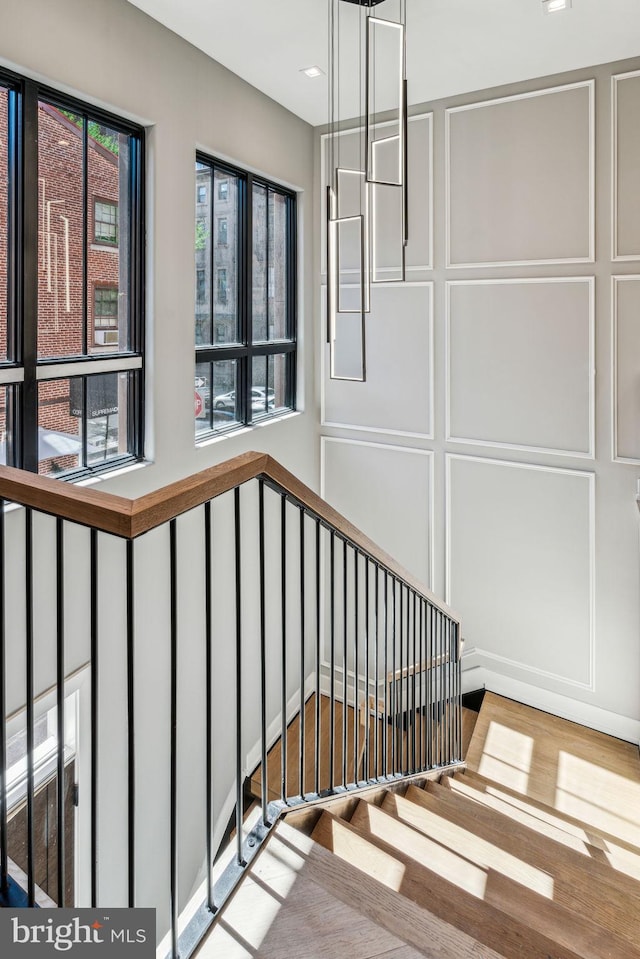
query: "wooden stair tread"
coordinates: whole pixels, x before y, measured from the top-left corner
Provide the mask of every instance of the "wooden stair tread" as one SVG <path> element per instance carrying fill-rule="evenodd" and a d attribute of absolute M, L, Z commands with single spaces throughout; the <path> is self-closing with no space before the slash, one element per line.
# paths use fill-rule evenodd
<path fill-rule="evenodd" d="M 490 693 L 486 692 L 467 756 L 469 769 L 585 823 L 595 826 L 640 847 L 640 756 L 636 746 Z"/>
<path fill-rule="evenodd" d="M 550 936 L 531 927 L 530 923 L 503 910 L 501 902 L 482 896 L 480 886 L 474 894 L 443 878 L 391 844 L 371 835 L 365 824 L 356 825 L 336 819 L 325 810 L 312 834 L 314 839 L 370 876 L 380 876 L 379 881 L 394 888 L 407 898 L 452 923 L 472 937 L 509 959 L 568 959 L 579 956 L 583 959 L 598 959 L 618 957 L 622 959 L 637 959 L 638 953 L 614 942 L 613 951 L 605 951 L 599 930 L 595 941 L 581 949 L 574 944 L 556 942 Z M 579 944 L 583 937 L 577 929 Z M 606 934 L 607 943 L 613 938 Z"/>
<path fill-rule="evenodd" d="M 531 842 L 536 841 L 531 834 L 552 840 L 597 863 L 605 864 L 612 869 L 640 882 L 640 855 L 591 835 L 572 824 L 562 824 L 571 827 L 566 829 L 547 820 L 554 818 L 534 815 L 537 810 L 531 812 L 492 794 L 469 784 L 466 777 L 457 775 L 444 777 L 439 785 L 453 796 L 459 797 L 475 806 L 488 808 L 508 819 L 509 823 L 505 828 L 512 833 L 516 834 L 515 823 L 523 828 L 521 834 Z M 591 842 L 595 838 L 597 842 Z"/>
<path fill-rule="evenodd" d="M 614 871 L 605 861 L 590 859 L 588 851 L 583 855 L 548 838 L 534 833 L 525 827 L 507 820 L 499 813 L 479 805 L 436 784 L 428 784 L 426 789 L 408 788 L 405 798 L 388 796 L 382 807 L 386 811 L 396 811 L 396 815 L 418 828 L 430 831 L 445 842 L 447 838 L 470 858 L 486 855 L 488 863 L 507 875 L 511 862 L 503 856 L 513 856 L 552 878 L 553 899 L 560 904 L 590 918 L 637 943 L 640 918 L 640 884 L 632 878 Z"/>
<path fill-rule="evenodd" d="M 363 913 L 418 950 L 421 955 L 443 959 L 499 959 L 501 955 L 426 909 L 422 908 L 390 886 L 372 878 L 349 861 L 341 858 L 323 845 L 300 835 L 297 829 L 289 826 L 288 818 L 277 827 L 279 838 L 301 853 L 313 869 L 310 873 L 313 880 L 335 896 Z"/>
<path fill-rule="evenodd" d="M 314 867 L 287 840 L 287 834 L 278 826 L 255 861 L 249 868 L 235 896 L 226 906 L 199 950 L 199 959 L 280 959 L 291 954 L 292 944 L 304 942 L 304 959 L 333 959 L 342 952 L 345 942 L 349 941 L 349 955 L 359 959 L 419 959 L 424 955 L 372 919 L 334 895 L 313 880 Z"/>
<path fill-rule="evenodd" d="M 544 889 L 544 895 L 487 865 L 478 865 L 468 858 L 469 848 L 456 851 L 441 846 L 439 841 L 426 836 L 390 815 L 384 809 L 361 803 L 353 814 L 350 824 L 372 839 L 376 844 L 383 843 L 385 848 L 393 849 L 395 857 L 402 856 L 430 872 L 437 872 L 443 879 L 464 891 L 496 906 L 503 912 L 583 956 L 619 955 L 629 959 L 640 954 L 637 944 L 637 922 L 631 934 L 624 923 L 624 937 L 617 928 L 601 924 L 606 915 L 602 909 L 597 920 L 578 914 L 557 902 L 554 880 L 548 876 L 545 890 L 543 874 L 538 876 L 537 889 Z M 622 919 L 618 911 L 615 918 Z"/>
<path fill-rule="evenodd" d="M 544 803 L 531 797 L 527 797 L 503 784 L 497 783 L 469 769 L 455 773 L 455 779 L 481 793 L 495 796 L 504 802 L 560 829 L 606 851 L 613 850 L 625 852 L 640 858 L 640 847 L 593 825 L 582 821 L 561 811 L 551 808 Z"/>

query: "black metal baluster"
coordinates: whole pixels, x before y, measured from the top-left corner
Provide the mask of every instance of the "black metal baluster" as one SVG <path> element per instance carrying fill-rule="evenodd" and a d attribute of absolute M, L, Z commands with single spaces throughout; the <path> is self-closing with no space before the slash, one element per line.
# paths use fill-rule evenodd
<path fill-rule="evenodd" d="M 388 628 L 388 572 L 385 568 L 384 573 L 384 607 L 383 618 L 384 638 L 383 661 L 383 710 L 382 739 L 382 770 L 385 778 L 388 774 L 389 709 L 388 656 L 388 647 L 389 643 Z"/>
<path fill-rule="evenodd" d="M 210 911 L 215 911 L 213 884 L 213 831 L 214 827 L 213 814 L 213 681 L 212 673 L 213 665 L 212 659 L 213 625 L 212 586 L 212 534 L 211 501 L 204 503 L 205 585 L 205 660 L 206 678 L 205 682 L 206 738 L 206 849 L 207 873 L 207 905 Z"/>
<path fill-rule="evenodd" d="M 25 511 L 25 521 L 26 631 L 26 734 L 27 756 L 27 869 L 28 903 L 30 907 L 35 907 L 35 841 L 34 832 L 35 828 L 34 815 L 35 792 L 34 769 L 34 646 L 33 623 L 33 516 L 31 508 L 27 507 Z"/>
<path fill-rule="evenodd" d="M 134 689 L 134 637 L 135 631 L 134 586 L 134 540 L 126 540 L 127 639 L 127 712 L 128 736 L 127 748 L 128 766 L 128 813 L 127 817 L 128 843 L 128 904 L 130 908 L 135 906 L 135 749 L 135 712 Z"/>
<path fill-rule="evenodd" d="M 407 728 L 404 707 L 404 685 L 405 681 L 404 672 L 405 668 L 404 651 L 404 584 L 400 580 L 399 587 L 399 639 L 400 669 L 399 698 L 399 738 L 397 747 L 399 752 L 399 772 L 406 773 L 405 758 L 405 742 L 407 738 L 404 733 Z"/>
<path fill-rule="evenodd" d="M 419 692 L 419 713 L 420 717 L 419 724 L 420 735 L 419 742 L 420 772 L 424 770 L 425 766 L 425 684 L 428 673 L 425 667 L 426 662 L 425 647 L 425 626 L 426 604 L 424 598 L 420 596 L 419 607 L 420 611 L 419 622 L 419 657 L 421 665 Z"/>
<path fill-rule="evenodd" d="M 428 631 L 427 636 L 428 692 L 427 725 L 427 768 L 432 768 L 433 764 L 433 721 L 434 699 L 434 662 L 433 641 L 434 619 L 434 610 L 433 605 L 429 603 Z"/>
<path fill-rule="evenodd" d="M 320 600 L 321 594 L 320 552 L 320 538 L 321 528 L 319 519 L 317 517 L 316 522 L 315 555 L 316 587 L 316 635 L 315 658 L 316 679 L 315 698 L 315 749 L 314 760 L 315 776 L 314 789 L 317 796 L 320 790 L 320 740 L 321 732 L 320 725 L 321 721 L 320 680 L 321 634 Z"/>
<path fill-rule="evenodd" d="M 396 583 L 395 577 L 391 576 L 392 588 L 392 664 L 391 707 L 392 719 L 391 742 L 391 771 L 394 776 L 397 771 L 396 754 L 396 749 L 398 718 L 397 685 L 396 666 L 397 632 L 396 634 L 397 618 Z"/>
<path fill-rule="evenodd" d="M 8 850 L 7 827 L 7 807 L 5 781 L 7 764 L 6 757 L 6 725 L 5 721 L 6 713 L 6 601 L 5 578 L 6 563 L 5 540 L 5 500 L 0 498 L 0 717 L 2 721 L 0 728 L 0 770 L 2 774 L 2 788 L 0 788 L 0 893 L 5 900 L 8 894 Z"/>
<path fill-rule="evenodd" d="M 178 840 L 177 817 L 177 694 L 178 646 L 177 593 L 177 522 L 175 518 L 169 523 L 170 545 L 170 911 L 172 954 L 173 959 L 178 958 L 178 915 L 179 911 L 178 894 Z"/>
<path fill-rule="evenodd" d="M 65 656 L 64 629 L 64 533 L 63 520 L 58 517 L 56 523 L 56 649 L 57 742 L 57 873 L 58 895 L 57 902 L 59 907 L 65 907 L 65 859 L 66 843 L 65 820 L 65 765 L 64 760 L 65 738 Z"/>
<path fill-rule="evenodd" d="M 374 564 L 375 576 L 375 615 L 374 619 L 375 639 L 375 658 L 374 681 L 373 685 L 374 693 L 374 707 L 373 711 L 374 721 L 374 753 L 375 757 L 374 766 L 374 775 L 376 779 L 379 777 L 379 729 L 378 706 L 378 686 L 379 664 L 379 570 L 377 563 Z M 369 706 L 367 702 L 367 722 L 369 722 Z"/>
<path fill-rule="evenodd" d="M 98 821 L 99 745 L 98 714 L 98 565 L 98 531 L 92 528 L 90 536 L 90 638 L 91 658 L 90 669 L 91 691 L 91 857 L 91 904 L 94 909 L 97 905 L 98 889 Z"/>
<path fill-rule="evenodd" d="M 240 487 L 236 487 L 234 491 L 234 524 L 235 570 L 236 617 L 236 758 L 236 858 L 239 866 L 245 866 L 243 854 L 243 789 L 242 766 L 242 601 L 241 578 L 241 534 Z"/>
<path fill-rule="evenodd" d="M 331 792 L 334 788 L 334 762 L 335 740 L 335 533 L 331 529 L 330 534 L 330 703 L 329 760 L 329 780 L 328 787 Z"/>
<path fill-rule="evenodd" d="M 354 782 L 358 782 L 358 775 L 359 767 L 358 763 L 359 751 L 359 723 L 358 718 L 359 696 L 359 551 L 354 549 L 354 572 L 355 616 L 354 657 Z"/>
<path fill-rule="evenodd" d="M 260 478 L 259 483 L 259 559 L 260 571 L 260 659 L 261 735 L 261 796 L 262 820 L 264 825 L 268 826 L 268 778 L 267 733 L 266 644 L 266 602 L 265 531 L 264 481 Z"/>
<path fill-rule="evenodd" d="M 301 632 L 300 641 L 300 711 L 299 734 L 299 750 L 300 754 L 299 769 L 299 784 L 301 797 L 305 796 L 305 761 L 306 757 L 305 728 L 305 618 L 305 530 L 304 526 L 305 516 L 304 509 L 300 506 L 300 628 Z"/>
<path fill-rule="evenodd" d="M 461 669 L 460 646 L 460 625 L 456 622 L 455 629 L 456 671 L 456 706 L 457 728 L 456 753 L 456 757 L 459 761 L 463 761 L 462 748 L 462 710 L 461 687 Z"/>
<path fill-rule="evenodd" d="M 369 781 L 371 773 L 370 748 L 369 696 L 370 680 L 370 611 L 369 607 L 370 603 L 369 576 L 369 559 L 365 556 L 364 560 L 365 564 L 365 620 L 364 624 L 365 634 L 365 701 L 366 705 L 365 720 L 364 780 Z"/>
<path fill-rule="evenodd" d="M 283 494 L 281 498 L 281 631 L 282 635 L 281 650 L 281 799 L 286 801 L 287 795 L 287 647 L 287 563 L 286 517 L 287 497 Z"/>
<path fill-rule="evenodd" d="M 416 675 L 418 674 L 419 664 L 416 652 L 417 606 L 417 598 L 416 593 L 412 591 L 413 600 L 412 607 L 412 660 L 413 664 L 412 683 L 412 704 L 411 708 L 412 718 L 412 765 L 411 770 L 415 774 L 417 765 L 416 761 L 417 725 L 418 720 L 416 690 Z"/>
<path fill-rule="evenodd" d="M 442 653 L 443 643 L 443 624 L 442 613 L 438 610 L 437 615 L 437 671 L 436 669 L 437 685 L 438 721 L 436 730 L 437 742 L 436 756 L 438 765 L 442 764 L 442 725 L 443 675 L 442 671 L 443 667 Z"/>
<path fill-rule="evenodd" d="M 347 624 L 348 608 L 348 583 L 347 560 L 347 543 L 346 538 L 343 542 L 343 556 L 342 560 L 343 570 L 343 638 L 342 661 L 342 775 L 342 785 L 347 786 L 347 742 L 348 720 L 348 652 L 347 648 L 348 628 Z"/>

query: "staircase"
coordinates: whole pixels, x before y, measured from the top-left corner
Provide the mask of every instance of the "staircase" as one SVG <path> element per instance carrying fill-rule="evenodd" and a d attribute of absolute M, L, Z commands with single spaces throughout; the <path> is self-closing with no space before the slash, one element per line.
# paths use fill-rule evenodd
<path fill-rule="evenodd" d="M 474 716 L 463 715 L 467 769 L 435 779 L 425 775 L 350 795 L 346 794 L 283 816 L 203 945 L 202 958 L 318 959 L 345 955 L 353 959 L 413 959 L 420 956 L 465 959 L 640 959 L 640 760 L 637 747 L 487 693 L 469 741 Z"/>

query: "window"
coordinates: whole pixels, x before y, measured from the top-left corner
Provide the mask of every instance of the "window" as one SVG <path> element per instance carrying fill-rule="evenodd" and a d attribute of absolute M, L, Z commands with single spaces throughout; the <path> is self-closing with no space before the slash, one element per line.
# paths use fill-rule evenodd
<path fill-rule="evenodd" d="M 206 186 L 199 185 L 197 188 L 197 204 L 203 204 L 207 202 L 207 191 Z"/>
<path fill-rule="evenodd" d="M 219 268 L 217 272 L 217 299 L 220 303 L 227 304 L 227 270 L 224 268 Z"/>
<path fill-rule="evenodd" d="M 196 300 L 198 304 L 204 303 L 206 298 L 206 273 L 205 269 L 197 269 L 196 274 Z"/>
<path fill-rule="evenodd" d="M 94 238 L 96 243 L 101 244 L 117 245 L 118 239 L 118 210 L 117 203 L 109 201 L 95 200 L 94 205 Z"/>
<path fill-rule="evenodd" d="M 196 160 L 196 183 L 211 186 L 213 199 L 205 222 L 196 217 L 196 246 L 195 253 L 196 289 L 205 275 L 207 311 L 196 305 L 196 381 L 208 383 L 206 402 L 196 402 L 195 428 L 198 439 L 294 409 L 296 350 L 296 195 L 261 178 L 199 154 Z M 205 272 L 205 263 L 213 265 L 213 271 Z M 219 215 L 222 202 L 225 215 Z"/>
<path fill-rule="evenodd" d="M 94 325 L 96 329 L 117 329 L 118 325 L 118 291 L 117 287 L 104 287 L 96 286 L 94 292 Z"/>
<path fill-rule="evenodd" d="M 142 454 L 143 283 L 142 212 L 143 129 L 81 102 L 40 87 L 36 82 L 0 73 L 0 177 L 0 249 L 7 253 L 0 257 L 0 361 L 3 383 L 0 393 L 0 460 L 42 474 L 76 477 L 116 467 Z M 33 134 L 21 136 L 20 119 Z"/>

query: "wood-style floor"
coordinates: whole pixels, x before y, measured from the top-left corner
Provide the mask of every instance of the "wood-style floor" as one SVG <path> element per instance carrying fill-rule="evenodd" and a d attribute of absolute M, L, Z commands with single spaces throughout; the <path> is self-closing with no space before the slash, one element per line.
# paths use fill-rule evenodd
<path fill-rule="evenodd" d="M 442 717 L 439 723 L 430 722 L 423 716 L 417 716 L 414 727 L 407 731 L 384 722 L 373 710 L 369 710 L 369 727 L 367 739 L 366 718 L 362 705 L 358 711 L 357 738 L 354 729 L 354 708 L 348 704 L 346 708 L 346 763 L 343 765 L 343 703 L 335 700 L 333 779 L 330 775 L 331 701 L 327 695 L 320 695 L 320 715 L 318 744 L 319 770 L 317 783 L 315 775 L 316 698 L 314 693 L 306 700 L 304 720 L 304 740 L 301 739 L 301 727 L 299 714 L 288 724 L 286 740 L 286 796 L 293 796 L 326 790 L 331 786 L 363 780 L 368 766 L 368 778 L 389 775 L 403 768 L 414 768 L 428 756 L 433 764 L 442 760 L 450 743 L 445 731 L 448 714 Z M 280 799 L 283 785 L 281 743 L 280 737 L 267 754 L 267 788 L 269 801 Z M 468 747 L 477 714 L 463 709 L 462 728 L 462 756 Z M 250 792 L 257 800 L 262 796 L 262 768 L 260 764 L 250 777 Z M 432 740 L 430 755 L 427 744 L 430 735 Z M 354 770 L 354 754 L 357 758 Z M 302 765 L 302 787 L 300 771 Z"/>
<path fill-rule="evenodd" d="M 640 758 L 636 747 L 488 694 L 475 724 L 468 751 L 469 768 L 439 781 L 418 780 L 325 801 L 316 807 L 291 812 L 281 820 L 201 949 L 206 959 L 320 959 L 344 955 L 356 959 L 499 959 L 640 959 Z M 475 716 L 467 716 L 462 726 L 468 738 Z"/>

